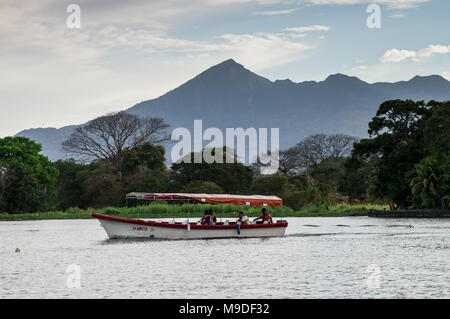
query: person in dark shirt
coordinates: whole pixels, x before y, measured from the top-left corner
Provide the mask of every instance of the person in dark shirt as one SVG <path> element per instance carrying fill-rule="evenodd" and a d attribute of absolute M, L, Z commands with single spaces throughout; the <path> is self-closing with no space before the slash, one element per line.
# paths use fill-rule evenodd
<path fill-rule="evenodd" d="M 217 220 L 217 219 L 213 211 L 211 210 L 213 209 L 209 209 L 209 213 L 211 217 L 213 225 L 214 224 L 216 224 Z"/>
<path fill-rule="evenodd" d="M 208 225 L 212 224 L 213 220 L 212 221 L 212 217 L 207 209 L 206 211 L 205 209 L 204 214 L 203 218 L 200 221 L 202 225 Z"/>

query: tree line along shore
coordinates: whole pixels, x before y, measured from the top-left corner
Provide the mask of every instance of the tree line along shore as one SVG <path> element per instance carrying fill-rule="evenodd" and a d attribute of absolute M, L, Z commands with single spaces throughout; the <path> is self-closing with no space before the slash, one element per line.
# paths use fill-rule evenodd
<path fill-rule="evenodd" d="M 134 207 L 107 207 L 99 209 L 87 209 L 71 208 L 65 211 L 57 211 L 15 214 L 10 214 L 6 213 L 0 214 L 0 221 L 64 219 L 90 219 L 93 212 L 103 214 L 122 217 L 135 218 L 191 218 L 195 219 L 203 217 L 205 209 L 212 209 L 217 218 L 236 218 L 240 210 L 250 217 L 259 217 L 261 214 L 261 207 L 253 207 L 233 205 L 186 204 L 181 205 L 177 205 L 161 203 L 155 203 L 149 205 Z M 298 211 L 295 211 L 288 207 L 270 207 L 269 211 L 274 218 L 293 217 L 337 217 L 353 215 L 365 215 L 372 210 L 386 210 L 390 208 L 386 205 L 356 204 L 352 205 L 348 204 L 339 204 L 328 207 L 325 205 L 309 205 Z"/>
<path fill-rule="evenodd" d="M 25 137 L 6 137 L 0 139 L 0 213 L 0 220 L 89 218 L 91 212 L 133 217 L 138 215 L 145 218 L 185 217 L 189 207 L 192 217 L 200 217 L 205 206 L 197 205 L 192 207 L 164 204 L 142 206 L 138 208 L 125 209 L 125 194 L 135 191 L 148 192 L 178 192 L 276 195 L 283 199 L 284 208 L 272 208 L 273 216 L 344 216 L 370 210 L 448 210 L 450 201 L 450 102 L 391 100 L 381 104 L 376 114 L 368 124 L 368 138 L 361 139 L 343 134 L 315 134 L 280 152 L 279 171 L 273 175 L 260 175 L 261 164 L 247 165 L 240 163 L 173 163 L 169 168 L 165 161 L 165 143 L 170 137 L 168 125 L 161 118 L 142 118 L 122 112 L 100 117 L 76 129 L 62 145 L 66 152 L 81 160 L 69 159 L 52 162 L 41 153 L 41 145 Z M 244 207 L 232 207 L 228 210 L 215 205 L 219 217 L 233 217 L 241 209 L 250 216 L 259 215 L 259 209 Z M 230 156 L 225 149 L 216 149 L 211 152 L 223 151 L 224 156 Z M 190 153 L 192 160 L 196 154 Z"/>

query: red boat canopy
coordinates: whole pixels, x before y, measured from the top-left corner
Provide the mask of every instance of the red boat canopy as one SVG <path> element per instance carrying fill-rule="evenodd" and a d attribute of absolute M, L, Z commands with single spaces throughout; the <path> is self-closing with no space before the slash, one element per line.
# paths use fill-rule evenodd
<path fill-rule="evenodd" d="M 192 200 L 197 202 L 215 204 L 247 205 L 248 206 L 283 206 L 282 199 L 276 196 L 246 195 L 213 194 L 203 194 L 181 193 L 138 193 L 135 192 L 127 194 L 127 199 L 134 199 L 151 201 L 156 200 L 183 200 L 187 201 Z"/>

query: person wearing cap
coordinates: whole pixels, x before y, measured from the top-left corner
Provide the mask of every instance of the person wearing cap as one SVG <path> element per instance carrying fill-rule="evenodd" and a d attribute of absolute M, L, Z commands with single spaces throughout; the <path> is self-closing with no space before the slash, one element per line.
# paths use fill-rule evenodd
<path fill-rule="evenodd" d="M 273 222 L 272 218 L 270 214 L 267 210 L 266 208 L 262 208 L 262 215 L 259 217 L 254 219 L 254 221 L 261 220 L 262 222 L 273 223 Z"/>
<path fill-rule="evenodd" d="M 250 222 L 248 217 L 241 211 L 238 216 L 237 223 L 241 225 L 249 224 Z"/>

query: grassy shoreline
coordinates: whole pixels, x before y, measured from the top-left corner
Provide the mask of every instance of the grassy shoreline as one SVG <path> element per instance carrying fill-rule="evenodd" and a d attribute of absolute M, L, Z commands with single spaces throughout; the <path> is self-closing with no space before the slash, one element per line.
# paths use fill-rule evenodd
<path fill-rule="evenodd" d="M 100 209 L 90 209 L 84 210 L 76 208 L 71 208 L 64 212 L 60 211 L 17 214 L 0 213 L 0 221 L 41 220 L 70 219 L 88 219 L 92 218 L 91 213 L 94 212 L 101 214 L 124 217 L 135 218 L 186 218 L 189 212 L 189 217 L 194 218 L 200 218 L 203 214 L 203 210 L 212 208 L 218 218 L 235 218 L 238 211 L 242 211 L 250 217 L 256 217 L 260 215 L 261 207 L 256 207 L 225 205 L 198 205 L 190 204 L 178 205 L 158 204 L 128 208 L 122 207 L 108 207 Z M 343 204 L 331 205 L 333 206 L 319 205 L 308 205 L 299 211 L 295 211 L 288 207 L 268 207 L 273 217 L 337 217 L 348 216 L 351 214 L 362 214 L 369 210 L 387 210 L 389 206 L 364 204 L 355 205 Z"/>

